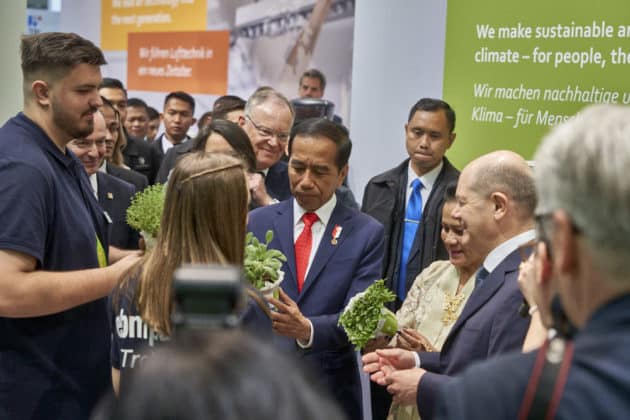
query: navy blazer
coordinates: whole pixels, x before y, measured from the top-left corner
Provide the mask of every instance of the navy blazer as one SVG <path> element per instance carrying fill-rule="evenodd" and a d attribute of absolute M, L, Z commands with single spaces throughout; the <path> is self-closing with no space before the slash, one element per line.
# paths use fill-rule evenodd
<path fill-rule="evenodd" d="M 574 338 L 574 350 L 564 390 L 559 402 L 555 418 L 560 419 L 626 419 L 630 413 L 630 353 L 628 349 L 630 345 L 630 295 L 626 295 L 601 305 Z M 459 377 L 453 379 L 442 391 L 436 415 L 441 419 L 517 419 L 537 352 L 531 352 L 526 354 L 518 353 L 503 356 L 487 362 L 476 364 Z"/>
<path fill-rule="evenodd" d="M 109 227 L 109 244 L 121 249 L 138 249 L 139 245 L 139 233 L 128 225 L 126 221 L 126 212 L 135 193 L 135 187 L 131 184 L 105 173 L 97 172 L 98 196 L 98 200 L 100 205 L 108 214 L 112 221 Z"/>
<path fill-rule="evenodd" d="M 421 367 L 427 370 L 418 385 L 417 402 L 419 413 L 423 420 L 432 419 L 435 402 L 440 388 L 450 377 L 462 371 L 474 361 L 487 359 L 495 355 L 521 348 L 530 319 L 521 317 L 518 312 L 523 299 L 517 283 L 519 265 L 521 261 L 520 251 L 516 250 L 509 255 L 493 270 L 479 287 L 474 290 L 446 339 L 440 352 L 420 352 Z"/>
<path fill-rule="evenodd" d="M 303 350 L 298 347 L 295 340 L 284 336 L 274 336 L 274 342 L 281 348 L 304 360 L 318 372 L 324 383 L 344 408 L 350 419 L 361 419 L 361 399 L 359 378 L 354 349 L 342 328 L 337 325 L 339 316 L 350 298 L 362 291 L 380 277 L 383 252 L 383 226 L 371 217 L 337 203 L 333 211 L 304 283 L 302 292 L 298 293 L 297 286 L 294 245 L 293 198 L 274 205 L 255 209 L 249 214 L 248 229 L 263 242 L 268 229 L 275 233 L 270 247 L 281 251 L 287 256 L 287 262 L 282 266 L 285 273 L 282 289 L 297 303 L 302 313 L 313 323 L 313 341 L 311 349 Z M 337 225 L 343 228 L 336 244 L 332 244 L 332 230 Z M 255 309 L 258 317 L 265 317 L 261 310 Z M 258 325 L 265 325 L 263 319 Z"/>

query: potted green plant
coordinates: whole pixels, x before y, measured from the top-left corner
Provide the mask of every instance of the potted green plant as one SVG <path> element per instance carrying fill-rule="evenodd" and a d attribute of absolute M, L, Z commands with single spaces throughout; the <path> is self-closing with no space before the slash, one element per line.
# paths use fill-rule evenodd
<path fill-rule="evenodd" d="M 359 293 L 351 298 L 339 319 L 338 324 L 344 328 L 350 342 L 359 350 L 364 347 L 369 340 L 380 336 L 392 336 L 397 332 L 398 324 L 395 314 L 384 306 L 385 303 L 393 301 L 396 296 L 385 285 L 382 279 L 374 283 L 363 292 Z"/>
<path fill-rule="evenodd" d="M 250 231 L 246 236 L 246 240 L 244 266 L 244 273 L 249 282 L 266 297 L 272 296 L 278 299 L 279 293 L 279 287 L 284 278 L 284 273 L 281 269 L 282 265 L 286 260 L 286 256 L 281 251 L 274 249 L 269 249 L 268 246 L 273 238 L 273 233 L 270 229 L 265 236 L 265 243 L 260 242 Z"/>
<path fill-rule="evenodd" d="M 129 207 L 126 214 L 127 223 L 142 234 L 147 249 L 151 249 L 155 246 L 155 242 L 160 225 L 164 204 L 165 188 L 163 184 L 155 184 L 135 194 Z"/>

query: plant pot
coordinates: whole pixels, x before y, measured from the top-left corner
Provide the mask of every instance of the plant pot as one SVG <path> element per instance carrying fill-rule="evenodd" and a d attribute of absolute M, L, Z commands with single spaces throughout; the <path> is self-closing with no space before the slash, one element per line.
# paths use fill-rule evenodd
<path fill-rule="evenodd" d="M 144 240 L 145 246 L 145 247 L 147 251 L 152 249 L 155 248 L 156 244 L 156 237 L 153 236 L 147 232 L 141 230 L 141 234 Z"/>
<path fill-rule="evenodd" d="M 278 270 L 278 279 L 274 282 L 265 282 L 265 286 L 259 290 L 265 298 L 273 297 L 277 299 L 279 298 L 279 293 L 280 285 L 284 279 L 285 272 L 281 270 Z"/>

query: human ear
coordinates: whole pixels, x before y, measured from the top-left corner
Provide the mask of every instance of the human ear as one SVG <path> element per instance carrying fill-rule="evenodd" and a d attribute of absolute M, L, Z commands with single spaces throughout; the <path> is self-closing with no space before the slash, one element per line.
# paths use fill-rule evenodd
<path fill-rule="evenodd" d="M 500 219 L 505 216 L 507 212 L 508 202 L 508 197 L 503 193 L 499 192 L 495 192 L 491 194 L 490 198 L 492 202 L 494 209 L 494 217 L 496 220 Z"/>
<path fill-rule="evenodd" d="M 41 105 L 46 107 L 50 105 L 50 88 L 47 82 L 40 80 L 34 80 L 31 85 L 31 90 L 37 102 Z"/>

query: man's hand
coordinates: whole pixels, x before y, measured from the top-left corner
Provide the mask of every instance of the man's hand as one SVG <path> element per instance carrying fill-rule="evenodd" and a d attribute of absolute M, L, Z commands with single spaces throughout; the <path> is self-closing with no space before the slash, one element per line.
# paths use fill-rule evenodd
<path fill-rule="evenodd" d="M 144 252 L 140 250 L 133 251 L 129 251 L 130 253 L 126 255 L 122 258 L 107 268 L 114 273 L 112 278 L 113 282 L 113 285 L 116 285 L 121 278 L 127 273 L 130 268 L 140 260 Z"/>
<path fill-rule="evenodd" d="M 416 362 L 414 352 L 397 348 L 392 349 L 379 349 L 374 352 L 366 354 L 362 357 L 363 367 L 363 371 L 370 374 L 370 379 L 380 385 L 386 385 L 386 376 L 397 370 L 401 370 L 415 368 Z"/>
<path fill-rule="evenodd" d="M 393 397 L 393 402 L 403 405 L 415 405 L 419 382 L 426 371 L 420 368 L 415 368 L 411 369 L 397 370 L 390 373 L 384 378 L 387 385 L 387 390 Z"/>
<path fill-rule="evenodd" d="M 399 334 L 396 339 L 397 347 L 407 350 L 416 351 L 437 351 L 431 344 L 427 338 L 417 331 L 413 329 L 409 328 L 404 328 Z"/>
<path fill-rule="evenodd" d="M 250 192 L 251 201 L 260 206 L 266 206 L 271 204 L 272 198 L 268 193 L 264 182 L 264 178 L 262 174 L 258 173 L 248 173 L 247 176 L 248 187 Z"/>
<path fill-rule="evenodd" d="M 311 324 L 303 315 L 297 305 L 282 289 L 279 289 L 279 300 L 274 298 L 268 298 L 268 302 L 276 307 L 278 311 L 271 311 L 272 327 L 275 333 L 293 338 L 305 343 L 309 341 L 311 333 Z"/>

